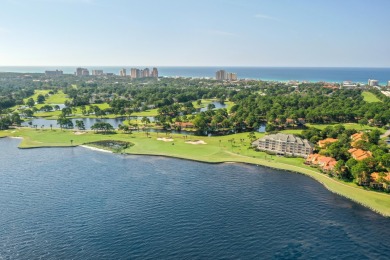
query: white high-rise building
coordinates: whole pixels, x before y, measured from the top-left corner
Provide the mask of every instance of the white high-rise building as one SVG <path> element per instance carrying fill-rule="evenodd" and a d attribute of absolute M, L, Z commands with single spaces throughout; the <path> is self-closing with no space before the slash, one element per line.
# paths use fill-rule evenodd
<path fill-rule="evenodd" d="M 379 85 L 379 81 L 374 79 L 369 79 L 368 81 L 368 85 L 373 87 L 374 86 L 378 86 Z"/>

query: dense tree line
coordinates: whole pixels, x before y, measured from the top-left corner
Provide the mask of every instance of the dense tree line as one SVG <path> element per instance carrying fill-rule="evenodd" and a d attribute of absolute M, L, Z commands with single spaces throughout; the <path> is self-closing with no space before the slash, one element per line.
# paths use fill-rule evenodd
<path fill-rule="evenodd" d="M 83 78 L 67 75 L 52 78 L 39 74 L 24 75 L 11 73 L 5 74 L 0 73 L 0 109 L 10 108 L 16 104 L 22 104 L 24 98 L 31 97 L 35 89 L 47 89 L 54 93 L 62 89 L 69 99 L 65 105 L 72 110 L 64 112 L 66 116 L 70 115 L 75 107 L 81 108 L 82 114 L 87 115 L 93 114 L 99 118 L 109 114 L 129 116 L 133 113 L 154 108 L 158 108 L 157 122 L 167 126 L 175 121 L 194 122 L 201 132 L 225 131 L 226 132 L 251 131 L 258 128 L 263 123 L 267 123 L 267 131 L 279 130 L 284 128 L 301 126 L 305 123 L 336 123 L 355 122 L 380 126 L 389 125 L 390 115 L 390 99 L 386 97 L 376 89 L 369 89 L 383 102 L 368 103 L 363 100 L 360 89 L 355 90 L 323 88 L 324 83 L 307 83 L 296 86 L 287 85 L 283 83 L 255 81 L 240 81 L 236 83 L 224 83 L 213 80 L 180 78 L 141 79 L 133 80 L 123 77 L 87 77 Z M 236 102 L 229 110 L 230 115 L 226 116 L 227 111 L 209 111 L 196 114 L 197 112 L 192 103 L 198 100 L 211 98 L 217 99 L 222 103 L 226 100 Z M 30 106 L 22 114 L 29 117 L 36 112 L 35 103 L 43 103 L 46 96 L 40 95 L 36 100 L 28 99 L 25 105 Z M 111 106 L 105 110 L 93 105 L 97 104 L 106 102 Z M 40 110 L 51 111 L 51 107 L 45 105 Z"/>

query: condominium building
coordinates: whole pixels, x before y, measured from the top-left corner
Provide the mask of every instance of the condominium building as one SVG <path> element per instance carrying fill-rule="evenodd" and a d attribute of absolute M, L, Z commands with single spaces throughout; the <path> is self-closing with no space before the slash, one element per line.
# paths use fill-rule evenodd
<path fill-rule="evenodd" d="M 390 87 L 390 79 L 387 84 L 388 87 Z"/>
<path fill-rule="evenodd" d="M 252 145 L 255 149 L 283 155 L 295 156 L 307 158 L 306 157 L 313 152 L 313 145 L 308 140 L 300 138 L 290 134 L 283 134 L 280 133 L 276 134 L 268 135 L 253 142 Z"/>
<path fill-rule="evenodd" d="M 230 81 L 234 81 L 237 80 L 237 74 L 235 73 L 227 73 L 227 78 L 226 79 Z"/>
<path fill-rule="evenodd" d="M 137 78 L 137 76 L 139 73 L 139 69 L 133 68 L 131 68 L 130 75 L 132 79 Z"/>
<path fill-rule="evenodd" d="M 139 78 L 145 78 L 152 77 L 157 78 L 158 76 L 158 72 L 157 68 L 153 68 L 151 72 L 149 68 L 146 68 L 142 70 L 135 68 L 131 68 L 131 71 L 130 75 L 132 79 Z"/>
<path fill-rule="evenodd" d="M 119 74 L 121 77 L 125 77 L 126 75 L 126 69 L 124 68 L 122 68 L 119 73 Z"/>
<path fill-rule="evenodd" d="M 355 83 L 351 81 L 343 81 L 342 86 L 342 88 L 347 89 L 353 89 L 357 87 L 358 85 Z"/>
<path fill-rule="evenodd" d="M 152 70 L 151 75 L 151 77 L 156 78 L 158 78 L 158 72 L 157 68 L 154 67 Z"/>
<path fill-rule="evenodd" d="M 143 78 L 148 77 L 150 76 L 150 72 L 148 68 L 145 68 L 142 72 L 142 77 L 145 77 Z"/>
<path fill-rule="evenodd" d="M 224 81 L 223 80 L 233 81 L 237 80 L 237 74 L 235 73 L 227 72 L 224 70 L 220 70 L 216 72 L 216 80 Z"/>
<path fill-rule="evenodd" d="M 374 79 L 369 79 L 368 81 L 368 85 L 373 87 L 374 86 L 378 86 L 379 85 L 379 81 Z"/>
<path fill-rule="evenodd" d="M 63 75 L 63 71 L 61 70 L 57 70 L 53 71 L 45 71 L 45 75 L 48 76 L 59 76 Z"/>
<path fill-rule="evenodd" d="M 100 76 L 104 75 L 103 70 L 92 70 L 92 75 L 95 76 Z"/>
<path fill-rule="evenodd" d="M 77 76 L 89 76 L 89 70 L 85 68 L 77 68 L 75 74 Z"/>
<path fill-rule="evenodd" d="M 226 80 L 226 71 L 224 70 L 220 70 L 216 72 L 216 80 Z"/>

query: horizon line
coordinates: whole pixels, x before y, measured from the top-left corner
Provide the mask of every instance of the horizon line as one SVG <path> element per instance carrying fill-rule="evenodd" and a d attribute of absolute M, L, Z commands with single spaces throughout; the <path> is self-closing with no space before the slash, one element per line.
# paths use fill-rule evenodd
<path fill-rule="evenodd" d="M 122 68 L 129 67 L 184 67 L 188 68 L 190 67 L 195 68 L 193 67 L 214 68 L 224 68 L 222 67 L 229 68 L 367 68 L 386 69 L 390 69 L 390 66 L 376 67 L 378 66 L 275 66 L 253 65 L 197 65 L 0 65 L 0 67 L 76 67 L 74 68 L 81 67 L 124 67 Z"/>

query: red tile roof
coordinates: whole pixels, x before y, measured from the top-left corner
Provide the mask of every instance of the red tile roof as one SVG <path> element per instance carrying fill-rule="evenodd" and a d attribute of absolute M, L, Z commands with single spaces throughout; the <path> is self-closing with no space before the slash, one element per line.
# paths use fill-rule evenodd
<path fill-rule="evenodd" d="M 361 140 L 365 140 L 363 138 L 363 133 L 361 132 L 357 133 L 356 133 L 351 136 L 352 141 L 351 144 L 352 147 L 355 147 L 357 142 Z"/>
<path fill-rule="evenodd" d="M 321 149 L 322 148 L 331 143 L 337 142 L 338 140 L 339 139 L 330 138 L 326 138 L 326 139 L 318 141 L 318 145 Z"/>
<path fill-rule="evenodd" d="M 375 182 L 378 182 L 381 177 L 384 179 L 382 180 L 389 181 L 390 183 L 390 172 L 386 173 L 384 173 L 384 175 L 377 172 L 375 172 L 371 174 L 371 180 Z"/>
<path fill-rule="evenodd" d="M 353 148 L 352 148 L 347 151 L 352 155 L 352 157 L 356 160 L 361 160 L 372 157 L 372 153 L 369 151 L 365 151 L 361 149 Z"/>
<path fill-rule="evenodd" d="M 323 156 L 319 154 L 310 154 L 307 159 L 306 162 L 310 163 L 311 164 L 320 166 L 323 170 L 333 170 L 333 169 L 337 162 L 334 158 L 330 157 Z"/>

